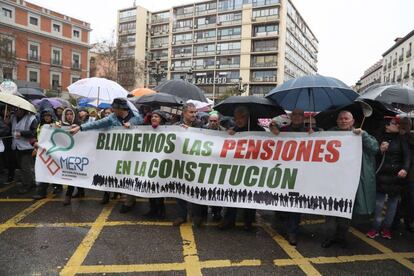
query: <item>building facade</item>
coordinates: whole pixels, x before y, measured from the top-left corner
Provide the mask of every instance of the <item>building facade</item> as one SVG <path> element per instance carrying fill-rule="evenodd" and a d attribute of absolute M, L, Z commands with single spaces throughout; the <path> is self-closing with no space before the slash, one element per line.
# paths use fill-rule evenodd
<path fill-rule="evenodd" d="M 395 40 L 395 44 L 382 55 L 383 56 L 382 83 L 397 83 L 414 87 L 414 59 L 413 54 L 414 34 L 414 30 L 402 38 L 398 38 Z"/>
<path fill-rule="evenodd" d="M 118 40 L 120 47 L 118 66 L 118 81 L 129 90 L 139 86 L 153 87 L 162 81 L 168 79 L 185 79 L 194 83 L 205 91 L 207 97 L 218 98 L 232 89 L 241 93 L 263 95 L 279 84 L 289 79 L 317 72 L 318 41 L 290 0 L 214 0 L 174 7 L 168 10 L 152 12 L 138 6 L 118 11 Z"/>
<path fill-rule="evenodd" d="M 38 83 L 42 89 L 59 91 L 66 90 L 67 86 L 79 79 L 87 77 L 89 70 L 89 46 L 90 24 L 30 3 L 22 0 L 0 0 L 0 81 L 8 79 Z"/>
<path fill-rule="evenodd" d="M 367 88 L 372 85 L 381 83 L 383 78 L 382 79 L 382 74 L 383 60 L 381 59 L 365 71 L 364 74 L 358 82 L 357 89 L 358 92 L 361 92 Z"/>

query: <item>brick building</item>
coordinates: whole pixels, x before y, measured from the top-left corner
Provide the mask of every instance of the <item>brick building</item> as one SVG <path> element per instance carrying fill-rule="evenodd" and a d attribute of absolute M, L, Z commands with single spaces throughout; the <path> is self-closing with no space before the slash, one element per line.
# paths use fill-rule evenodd
<path fill-rule="evenodd" d="M 0 0 L 0 81 L 8 79 L 38 83 L 41 88 L 47 90 L 64 90 L 72 83 L 78 79 L 88 77 L 89 67 L 89 46 L 90 24 L 27 2 L 22 0 Z"/>

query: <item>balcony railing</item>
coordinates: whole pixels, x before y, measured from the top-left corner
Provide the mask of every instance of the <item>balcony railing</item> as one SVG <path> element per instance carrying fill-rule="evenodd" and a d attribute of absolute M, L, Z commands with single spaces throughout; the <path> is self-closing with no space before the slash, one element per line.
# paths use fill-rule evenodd
<path fill-rule="evenodd" d="M 174 26 L 173 28 L 173 32 L 178 32 L 183 31 L 192 30 L 193 27 L 192 26 L 188 26 L 180 27 Z"/>
<path fill-rule="evenodd" d="M 211 9 L 209 10 L 197 11 L 195 12 L 195 16 L 205 15 L 210 14 L 215 14 L 217 11 L 217 9 Z"/>
<path fill-rule="evenodd" d="M 262 77 L 252 76 L 252 78 L 251 78 L 253 82 L 276 82 L 276 77 L 274 76 L 264 76 Z"/>
<path fill-rule="evenodd" d="M 401 81 L 402 77 L 400 73 L 399 76 L 398 74 L 396 78 L 397 82 L 400 81 Z"/>
<path fill-rule="evenodd" d="M 411 49 L 407 51 L 406 54 L 406 58 L 412 57 L 411 56 Z"/>
<path fill-rule="evenodd" d="M 254 49 L 253 47 L 253 52 L 264 52 L 273 51 L 277 51 L 277 47 L 255 47 Z"/>
<path fill-rule="evenodd" d="M 259 68 L 266 67 L 275 67 L 277 66 L 277 62 L 272 62 L 262 63 L 252 62 L 251 65 L 251 67 L 261 67 Z"/>
<path fill-rule="evenodd" d="M 403 55 L 400 55 L 399 58 L 399 62 L 402 62 L 403 60 Z"/>
<path fill-rule="evenodd" d="M 396 58 L 393 62 L 394 67 L 396 64 L 397 66 L 397 62 Z"/>
<path fill-rule="evenodd" d="M 270 5 L 276 5 L 280 3 L 279 1 L 272 1 L 256 0 L 258 1 L 254 0 L 252 1 L 253 7 L 265 6 Z M 273 2 L 275 3 L 270 3 Z"/>
<path fill-rule="evenodd" d="M 390 67 L 391 69 L 391 62 L 389 62 L 387 66 L 389 70 Z"/>
<path fill-rule="evenodd" d="M 51 65 L 58 66 L 62 66 L 62 60 L 60 59 L 52 59 L 51 61 Z"/>
<path fill-rule="evenodd" d="M 223 36 L 219 35 L 217 38 L 217 40 L 227 40 L 236 39 L 240 39 L 241 37 L 240 33 L 239 35 L 231 35 Z"/>
<path fill-rule="evenodd" d="M 153 19 L 151 22 L 152 24 L 165 23 L 169 22 L 169 18 L 159 18 L 157 19 Z"/>
<path fill-rule="evenodd" d="M 179 14 L 174 15 L 176 16 L 176 19 L 179 19 L 187 17 L 191 17 L 195 14 L 192 12 L 188 13 L 182 14 L 177 15 Z"/>
<path fill-rule="evenodd" d="M 235 68 L 239 68 L 240 66 L 240 64 L 219 64 L 215 67 L 218 69 L 226 69 Z"/>
<path fill-rule="evenodd" d="M 27 57 L 27 60 L 35 62 L 39 62 L 40 60 L 40 56 L 38 55 L 34 55 L 29 53 Z"/>
<path fill-rule="evenodd" d="M 0 58 L 11 59 L 15 58 L 16 56 L 14 51 L 10 51 L 0 50 Z"/>
<path fill-rule="evenodd" d="M 204 52 L 195 52 L 194 55 L 197 56 L 202 56 L 211 55 L 215 55 L 216 52 L 214 51 L 204 51 L 206 52 L 202 51 Z"/>

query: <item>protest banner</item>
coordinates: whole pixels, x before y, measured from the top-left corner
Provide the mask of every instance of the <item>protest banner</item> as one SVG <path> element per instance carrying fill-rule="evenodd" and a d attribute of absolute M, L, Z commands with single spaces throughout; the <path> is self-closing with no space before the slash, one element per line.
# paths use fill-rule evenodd
<path fill-rule="evenodd" d="M 36 162 L 36 180 L 40 182 L 53 183 L 135 195 L 143 197 L 171 197 L 180 198 L 197 204 L 307 213 L 351 218 L 353 205 L 360 177 L 362 147 L 361 137 L 350 132 L 283 133 L 277 136 L 266 132 L 243 132 L 232 135 L 222 132 L 203 129 L 184 128 L 177 126 L 164 126 L 154 129 L 150 126 L 141 126 L 130 129 L 116 128 L 81 132 L 73 136 L 65 129 L 44 126 L 41 131 L 39 142 L 40 146 Z"/>

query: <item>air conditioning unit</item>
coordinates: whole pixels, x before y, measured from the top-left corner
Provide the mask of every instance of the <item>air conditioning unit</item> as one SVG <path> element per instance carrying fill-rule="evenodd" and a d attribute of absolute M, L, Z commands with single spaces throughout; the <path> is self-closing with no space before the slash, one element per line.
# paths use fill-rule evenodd
<path fill-rule="evenodd" d="M 171 44 L 174 45 L 175 45 L 175 41 L 172 41 Z"/>
<path fill-rule="evenodd" d="M 170 67 L 170 70 L 174 70 L 174 65 L 173 63 Z"/>
<path fill-rule="evenodd" d="M 150 34 L 153 35 L 154 35 L 154 31 L 151 31 Z"/>
<path fill-rule="evenodd" d="M 194 24 L 194 29 L 197 29 L 198 27 L 198 25 L 196 24 Z"/>
<path fill-rule="evenodd" d="M 219 27 L 222 23 L 223 22 L 217 22 L 217 24 Z"/>

